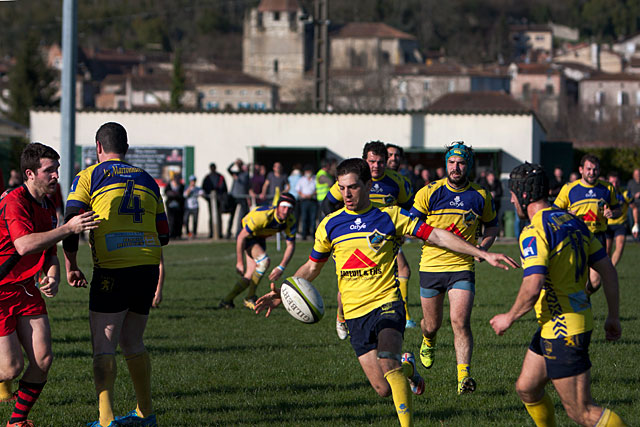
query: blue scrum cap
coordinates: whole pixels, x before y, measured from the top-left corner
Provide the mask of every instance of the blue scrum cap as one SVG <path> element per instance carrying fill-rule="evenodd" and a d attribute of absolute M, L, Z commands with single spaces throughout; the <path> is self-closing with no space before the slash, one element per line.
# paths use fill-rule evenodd
<path fill-rule="evenodd" d="M 459 156 L 465 159 L 467 166 L 467 175 L 469 174 L 473 166 L 474 158 L 474 154 L 472 149 L 470 146 L 466 146 L 463 141 L 453 141 L 447 148 L 445 156 L 445 164 L 448 163 L 448 159 L 452 156 Z"/>

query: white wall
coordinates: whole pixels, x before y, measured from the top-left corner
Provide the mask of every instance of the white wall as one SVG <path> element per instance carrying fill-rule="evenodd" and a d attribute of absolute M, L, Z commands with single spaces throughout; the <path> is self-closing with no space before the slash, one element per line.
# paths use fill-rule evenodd
<path fill-rule="evenodd" d="M 102 112 L 78 112 L 76 118 L 76 145 L 94 146 L 95 131 L 105 122 L 114 121 L 121 123 L 127 130 L 131 146 L 195 146 L 194 172 L 200 182 L 207 173 L 210 161 L 216 163 L 220 172 L 226 173 L 226 167 L 237 158 L 252 162 L 253 146 L 277 147 L 325 147 L 343 157 L 359 157 L 365 141 L 380 140 L 406 147 L 442 148 L 452 140 L 464 140 L 476 148 L 502 149 L 504 153 L 502 162 L 503 174 L 508 172 L 521 161 L 539 161 L 539 144 L 546 136 L 533 115 L 373 114 L 214 113 L 195 113 Z M 31 111 L 31 138 L 60 150 L 60 113 L 51 111 Z M 202 214 L 199 222 L 200 234 L 205 232 L 206 222 Z M 227 183 L 231 183 L 231 177 L 227 176 Z M 201 202 L 201 214 L 205 206 Z"/>

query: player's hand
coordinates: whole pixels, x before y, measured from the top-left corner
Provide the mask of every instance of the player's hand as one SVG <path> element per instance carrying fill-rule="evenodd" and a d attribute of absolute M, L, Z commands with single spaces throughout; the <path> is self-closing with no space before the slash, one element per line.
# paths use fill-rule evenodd
<path fill-rule="evenodd" d="M 79 270 L 67 270 L 67 280 L 70 286 L 77 288 L 86 288 L 88 283 L 83 273 Z"/>
<path fill-rule="evenodd" d="M 633 237 L 637 239 L 640 234 L 640 226 L 637 224 L 639 223 L 635 223 L 632 228 L 632 233 Z"/>
<path fill-rule="evenodd" d="M 280 293 L 280 289 L 276 287 L 275 283 L 271 282 L 270 286 L 272 291 L 257 299 L 255 306 L 255 313 L 258 314 L 267 309 L 265 317 L 269 317 L 273 309 L 282 303 Z"/>
<path fill-rule="evenodd" d="M 241 260 L 240 262 L 237 262 L 236 267 L 236 273 L 242 276 L 244 275 L 244 264 Z"/>
<path fill-rule="evenodd" d="M 520 268 L 519 264 L 515 260 L 508 256 L 500 253 L 485 252 L 483 255 L 485 260 L 492 266 L 506 270 L 509 270 L 510 267 L 515 268 Z"/>
<path fill-rule="evenodd" d="M 609 219 L 613 217 L 613 211 L 608 207 L 610 206 L 606 205 L 604 207 L 603 213 L 604 217 Z"/>
<path fill-rule="evenodd" d="M 604 326 L 607 341 L 614 341 L 618 340 L 621 336 L 621 326 L 619 318 L 615 318 L 607 317 Z"/>
<path fill-rule="evenodd" d="M 502 336 L 506 331 L 512 324 L 512 321 L 510 317 L 507 313 L 502 313 L 504 314 L 499 314 L 493 317 L 490 321 L 490 323 L 497 335 Z"/>
<path fill-rule="evenodd" d="M 39 289 L 42 294 L 49 298 L 53 297 L 57 294 L 59 286 L 59 281 L 53 276 L 48 276 L 44 275 L 39 280 Z"/>
<path fill-rule="evenodd" d="M 89 211 L 73 217 L 65 225 L 70 229 L 72 233 L 77 234 L 82 233 L 80 232 L 96 229 L 100 223 L 100 220 L 97 219 L 99 216 L 92 211 Z"/>
<path fill-rule="evenodd" d="M 157 289 L 153 300 L 152 303 L 152 307 L 155 308 L 159 308 L 160 304 L 162 301 L 162 289 Z"/>
<path fill-rule="evenodd" d="M 283 270 L 277 267 L 271 271 L 271 272 L 269 276 L 269 280 L 273 282 L 277 281 L 279 279 L 283 272 Z"/>

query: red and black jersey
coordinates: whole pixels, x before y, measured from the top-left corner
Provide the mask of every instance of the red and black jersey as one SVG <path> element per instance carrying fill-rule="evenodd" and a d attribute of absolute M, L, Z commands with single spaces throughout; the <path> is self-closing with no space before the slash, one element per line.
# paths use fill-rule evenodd
<path fill-rule="evenodd" d="M 49 198 L 44 197 L 42 203 L 35 200 L 24 184 L 11 191 L 5 192 L 0 199 L 0 285 L 23 282 L 34 277 L 43 267 L 47 255 L 57 255 L 55 244 L 50 249 L 37 253 L 29 254 L 22 256 L 18 254 L 13 242 L 17 239 L 28 234 L 44 232 L 54 229 L 57 225 L 57 217 L 55 207 Z"/>

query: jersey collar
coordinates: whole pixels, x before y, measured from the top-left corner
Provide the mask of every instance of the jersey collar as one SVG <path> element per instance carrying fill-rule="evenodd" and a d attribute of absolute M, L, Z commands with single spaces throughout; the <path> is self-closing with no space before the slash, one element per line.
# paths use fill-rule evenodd
<path fill-rule="evenodd" d="M 373 206 L 370 202 L 369 205 L 365 208 L 361 210 L 357 211 L 353 211 L 348 209 L 345 207 L 344 209 L 347 214 L 354 215 L 361 215 L 365 213 L 366 213 L 372 209 L 373 209 Z"/>
<path fill-rule="evenodd" d="M 444 177 L 446 178 L 442 178 L 445 180 L 445 184 L 448 189 L 453 192 L 460 193 L 461 193 L 469 189 L 471 185 L 471 182 L 468 178 L 467 183 L 463 188 L 459 189 L 453 188 L 450 184 L 449 186 L 448 178 Z"/>

